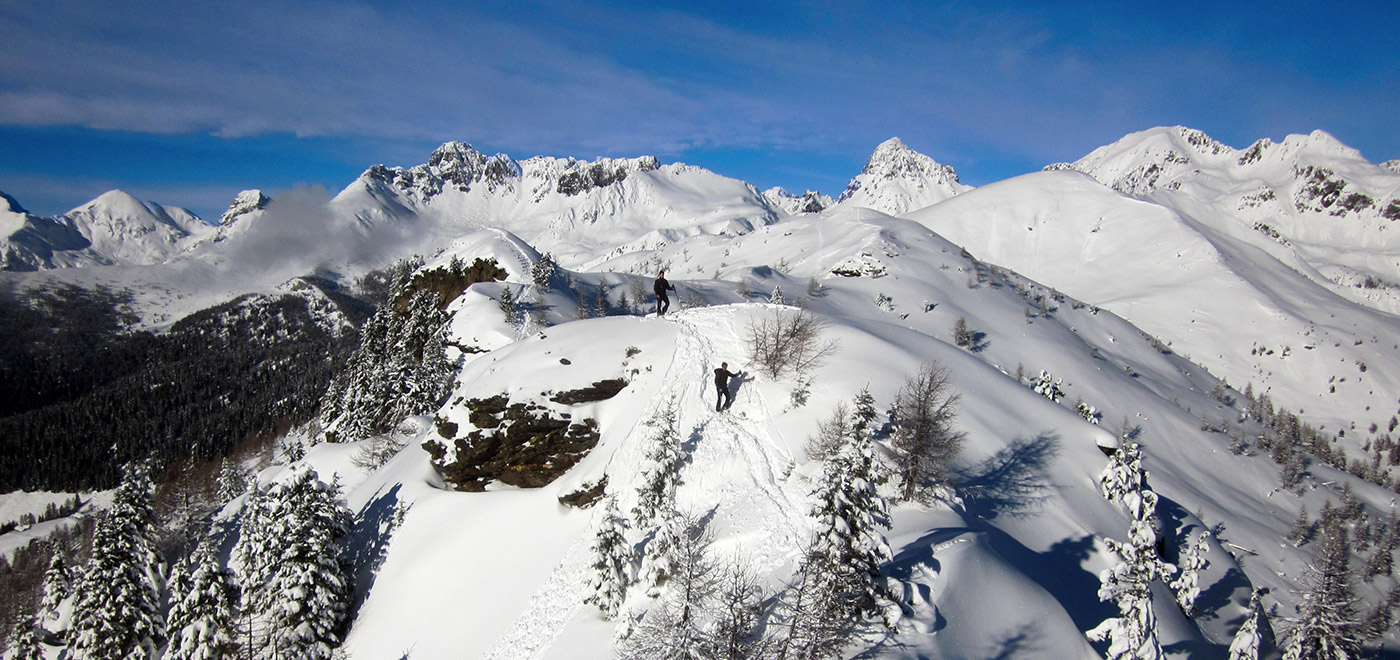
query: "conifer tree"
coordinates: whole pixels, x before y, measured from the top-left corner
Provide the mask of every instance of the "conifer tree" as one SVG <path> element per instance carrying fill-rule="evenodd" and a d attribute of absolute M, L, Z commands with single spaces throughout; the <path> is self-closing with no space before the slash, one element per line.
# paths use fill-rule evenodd
<path fill-rule="evenodd" d="M 1207 533 L 1203 531 L 1197 537 L 1194 543 L 1190 544 L 1186 552 L 1180 559 L 1179 572 L 1170 585 L 1184 614 L 1189 617 L 1196 615 L 1195 602 L 1200 593 L 1199 576 L 1210 564 L 1205 555 L 1209 549 L 1207 541 Z"/>
<path fill-rule="evenodd" d="M 1256 588 L 1250 599 L 1249 610 L 1244 621 L 1233 638 L 1229 650 L 1229 660 L 1258 660 L 1262 637 L 1260 627 L 1264 614 L 1261 600 L 1264 590 Z"/>
<path fill-rule="evenodd" d="M 74 605 L 73 639 L 70 649 L 76 660 L 144 659 L 154 660 L 163 630 L 158 592 L 145 573 L 141 545 L 136 539 L 133 527 L 113 511 L 98 520 L 94 535 L 91 560 Z"/>
<path fill-rule="evenodd" d="M 114 495 L 111 509 L 98 522 L 94 535 L 91 559 L 74 603 L 73 654 L 77 660 L 105 660 L 109 658 L 155 658 L 157 649 L 164 640 L 165 631 L 161 596 L 164 586 L 160 560 L 151 537 L 154 518 L 152 499 L 154 489 L 145 464 L 130 464 L 125 467 L 122 481 Z"/>
<path fill-rule="evenodd" d="M 616 616 L 631 583 L 631 567 L 634 560 L 634 550 L 624 537 L 627 524 L 618 511 L 615 497 L 610 496 L 604 499 L 602 518 L 592 548 L 594 560 L 593 565 L 592 591 L 585 601 L 595 605 L 609 618 Z"/>
<path fill-rule="evenodd" d="M 951 492 L 947 477 L 947 469 L 962 447 L 965 435 L 952 429 L 960 396 L 952 391 L 948 371 L 935 362 L 923 366 L 917 375 L 906 382 L 895 401 L 892 422 L 894 428 L 895 470 L 902 482 L 903 500 L 910 501 L 922 490 L 945 495 Z"/>
<path fill-rule="evenodd" d="M 44 576 L 43 587 L 43 595 L 40 608 L 44 619 L 57 619 L 64 601 L 68 599 L 73 593 L 73 573 L 70 569 L 61 551 L 55 550 Z"/>
<path fill-rule="evenodd" d="M 844 588 L 840 567 L 834 566 L 825 555 L 808 549 L 778 607 L 778 632 L 774 645 L 774 653 L 779 660 L 825 660 L 836 657 L 847 644 L 851 630 L 854 626 L 858 609 L 850 591 Z"/>
<path fill-rule="evenodd" d="M 651 608 L 624 647 L 624 657 L 640 660 L 708 660 L 712 639 L 708 629 L 712 599 L 718 588 L 720 577 L 709 554 L 712 538 L 693 518 L 678 515 L 673 517 L 677 531 L 665 593 Z"/>
<path fill-rule="evenodd" d="M 9 656 L 10 660 L 46 660 L 38 638 L 35 632 L 36 624 L 33 618 L 25 618 L 16 624 L 11 641 Z"/>
<path fill-rule="evenodd" d="M 1323 546 L 1310 567 L 1304 581 L 1307 589 L 1298 608 L 1298 618 L 1288 633 L 1283 660 L 1345 660 L 1359 657 L 1362 637 L 1357 597 L 1354 592 L 1352 572 L 1349 563 L 1351 554 L 1347 529 L 1339 516 L 1330 516 L 1325 521 Z"/>
<path fill-rule="evenodd" d="M 1066 395 L 1060 387 L 1062 380 L 1054 377 L 1046 371 L 1042 370 L 1033 388 L 1036 393 L 1041 395 L 1053 402 L 1057 403 Z"/>
<path fill-rule="evenodd" d="M 293 473 L 288 480 L 275 484 L 269 494 L 269 518 L 271 522 L 267 541 L 272 544 L 277 563 L 271 567 L 266 608 L 261 613 L 268 631 L 268 644 L 260 656 L 268 658 L 305 658 L 309 660 L 329 660 L 339 641 L 337 631 L 348 609 L 350 590 L 349 576 L 340 562 L 337 541 L 350 531 L 350 513 L 341 500 L 338 486 L 320 481 L 314 469 L 304 468 Z"/>
<path fill-rule="evenodd" d="M 1119 563 L 1101 572 L 1099 576 L 1101 587 L 1098 594 L 1101 600 L 1115 602 L 1121 616 L 1108 619 L 1087 633 L 1092 640 L 1109 642 L 1107 659 L 1156 660 L 1164 656 L 1156 634 L 1156 620 L 1151 593 L 1152 581 L 1175 573 L 1175 567 L 1161 560 L 1156 553 L 1157 535 L 1153 524 L 1158 497 L 1155 492 L 1140 486 L 1145 480 L 1145 474 L 1133 469 L 1136 460 L 1119 463 L 1119 453 L 1135 453 L 1136 446 L 1129 442 L 1118 450 L 1104 476 L 1114 471 L 1118 476 L 1100 482 L 1128 485 L 1131 489 L 1117 497 L 1132 515 L 1127 542 L 1103 539 L 1109 550 L 1119 557 Z M 1112 501 L 1109 487 L 1104 487 L 1104 494 Z"/>
<path fill-rule="evenodd" d="M 205 543 L 178 570 L 171 586 L 172 605 L 169 613 L 170 641 L 163 660 L 234 660 L 239 650 L 237 616 L 235 609 L 236 589 L 231 573 L 219 565 L 212 546 Z"/>
<path fill-rule="evenodd" d="M 769 303 L 777 305 L 784 305 L 786 302 L 781 286 L 776 285 L 769 297 Z"/>
<path fill-rule="evenodd" d="M 651 430 L 651 443 L 640 470 L 637 502 L 632 511 L 633 518 L 638 528 L 647 529 L 652 527 L 657 518 L 674 511 L 676 489 L 682 484 L 680 472 L 684 458 L 681 449 L 677 421 L 676 402 L 672 399 L 656 410 L 646 423 Z"/>
<path fill-rule="evenodd" d="M 1138 492 L 1146 487 L 1147 474 L 1142 468 L 1140 448 L 1136 443 L 1122 442 L 1112 455 L 1108 464 L 1099 476 L 1101 493 L 1108 502 L 1124 504 L 1129 494 Z"/>
<path fill-rule="evenodd" d="M 539 290 L 543 291 L 549 288 L 551 280 L 558 269 L 557 264 L 552 254 L 546 252 L 532 265 L 530 274 L 533 285 Z"/>
<path fill-rule="evenodd" d="M 884 594 L 882 565 L 891 559 L 891 552 L 881 530 L 891 527 L 887 503 L 876 488 L 878 477 L 873 443 L 866 433 L 847 438 L 836 454 L 826 461 L 821 479 L 814 494 L 815 502 L 812 515 L 817 519 L 813 550 L 841 573 L 842 589 L 850 591 L 854 602 L 862 613 L 869 615 L 879 611 Z"/>

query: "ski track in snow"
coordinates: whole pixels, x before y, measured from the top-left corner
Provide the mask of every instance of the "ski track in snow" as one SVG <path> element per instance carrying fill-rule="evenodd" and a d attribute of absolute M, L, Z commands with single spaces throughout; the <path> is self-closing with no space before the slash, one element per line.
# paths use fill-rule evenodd
<path fill-rule="evenodd" d="M 578 537 L 571 543 L 564 556 L 540 590 L 532 596 L 524 612 L 498 641 L 486 656 L 486 660 L 523 660 L 535 658 L 550 648 L 557 637 L 582 605 L 587 594 L 591 568 L 590 545 L 592 534 L 588 533 Z"/>
<path fill-rule="evenodd" d="M 789 496 L 781 485 L 784 464 L 792 462 L 787 452 L 771 437 L 767 425 L 757 421 L 770 418 L 769 406 L 752 381 L 741 388 L 729 412 L 717 413 L 709 407 L 711 369 L 722 359 L 716 356 L 743 355 L 743 343 L 727 315 L 709 319 L 704 309 L 679 313 L 670 320 L 678 325 L 676 348 L 657 394 L 651 399 L 649 410 L 655 410 L 674 397 L 677 403 L 678 430 L 685 446 L 693 445 L 685 474 L 727 474 L 724 465 L 739 461 L 746 465 L 749 481 L 725 480 L 711 496 L 720 502 L 713 513 L 729 518 L 739 531 L 760 535 L 760 541 L 746 554 L 752 568 L 768 569 L 789 559 L 785 548 L 795 548 L 803 531 L 791 521 L 803 519 L 802 503 Z M 542 587 L 531 598 L 526 609 L 485 656 L 485 660 L 530 660 L 544 655 L 583 605 L 589 589 L 593 527 L 575 539 Z M 694 321 L 681 315 L 703 317 Z M 702 325 L 715 340 L 706 337 Z"/>

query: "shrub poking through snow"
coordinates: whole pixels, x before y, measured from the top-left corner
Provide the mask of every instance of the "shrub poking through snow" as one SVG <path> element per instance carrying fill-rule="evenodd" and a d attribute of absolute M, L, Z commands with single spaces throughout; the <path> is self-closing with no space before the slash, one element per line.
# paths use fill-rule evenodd
<path fill-rule="evenodd" d="M 835 350 L 834 342 L 822 342 L 821 335 L 825 324 L 820 318 L 805 311 L 773 310 L 772 314 L 749 323 L 747 341 L 748 359 L 758 370 L 771 378 L 777 378 L 786 374 L 803 374 L 816 367 Z"/>

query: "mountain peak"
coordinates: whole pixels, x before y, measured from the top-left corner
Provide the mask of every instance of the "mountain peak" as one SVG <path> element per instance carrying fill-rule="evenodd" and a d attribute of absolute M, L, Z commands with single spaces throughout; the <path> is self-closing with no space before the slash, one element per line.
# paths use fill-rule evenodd
<path fill-rule="evenodd" d="M 6 211 L 18 214 L 26 214 L 27 212 L 14 197 L 0 191 L 0 211 Z"/>
<path fill-rule="evenodd" d="M 226 225 L 251 212 L 265 208 L 271 199 L 259 190 L 254 189 L 241 191 L 230 204 L 228 209 L 221 218 L 219 224 Z"/>
<path fill-rule="evenodd" d="M 960 182 L 954 169 L 910 148 L 897 137 L 892 137 L 877 146 L 860 174 L 850 182 L 838 200 L 896 215 L 927 206 L 951 197 L 970 188 Z"/>

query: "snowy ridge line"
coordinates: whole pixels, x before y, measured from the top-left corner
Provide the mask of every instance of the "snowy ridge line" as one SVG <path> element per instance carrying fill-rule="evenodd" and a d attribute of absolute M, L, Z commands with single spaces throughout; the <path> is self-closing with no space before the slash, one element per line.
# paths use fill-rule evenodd
<path fill-rule="evenodd" d="M 593 536 L 591 532 L 575 538 L 560 561 L 544 584 L 531 598 L 524 612 L 498 640 L 490 651 L 484 656 L 484 660 L 532 660 L 551 648 L 560 633 L 583 605 L 590 580 L 589 570 L 591 566 L 589 546 Z"/>
<path fill-rule="evenodd" d="M 487 227 L 492 231 L 501 237 L 504 242 L 509 245 L 513 252 L 521 269 L 521 273 L 528 277 L 532 269 L 532 264 L 524 252 L 516 242 L 516 238 L 504 230 L 497 227 Z"/>

